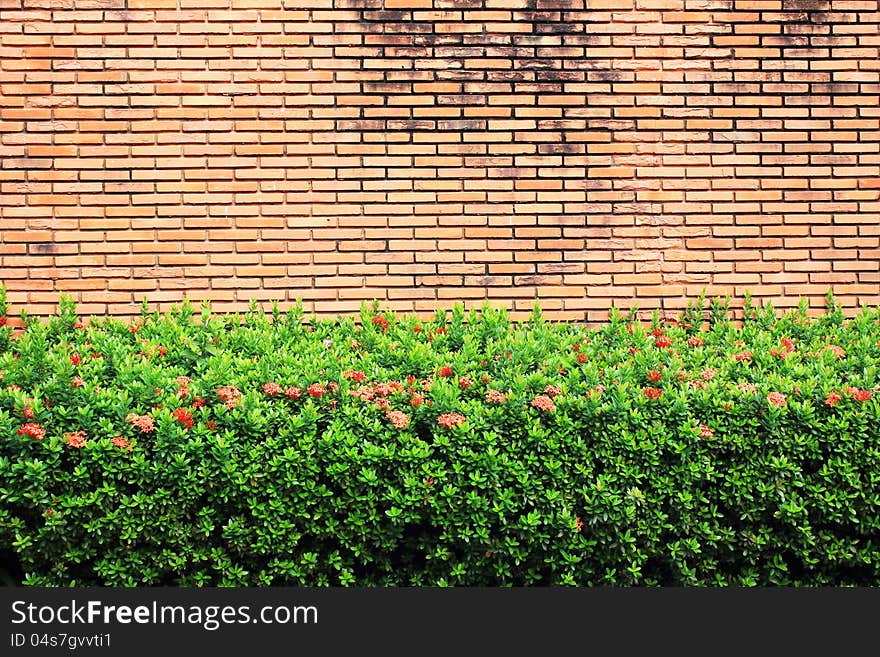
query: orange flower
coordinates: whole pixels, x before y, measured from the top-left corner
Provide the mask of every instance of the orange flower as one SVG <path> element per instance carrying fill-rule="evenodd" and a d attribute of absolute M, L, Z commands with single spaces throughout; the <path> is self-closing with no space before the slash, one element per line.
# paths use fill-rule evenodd
<path fill-rule="evenodd" d="M 438 376 L 445 378 L 451 377 L 453 374 L 453 370 L 451 366 L 445 365 L 440 368 L 438 372 Z"/>
<path fill-rule="evenodd" d="M 18 429 L 17 434 L 20 436 L 27 436 L 41 441 L 45 435 L 45 429 L 38 423 L 32 422 L 28 422 L 21 425 Z"/>
<path fill-rule="evenodd" d="M 825 400 L 825 406 L 833 407 L 842 400 L 841 395 L 836 391 L 832 391 Z"/>
<path fill-rule="evenodd" d="M 550 397 L 543 395 L 537 395 L 531 402 L 531 406 L 540 410 L 543 412 L 550 412 L 556 409 L 554 403 Z"/>
<path fill-rule="evenodd" d="M 386 417 L 392 424 L 395 428 L 400 429 L 406 428 L 410 422 L 409 416 L 404 412 L 396 410 L 386 412 Z"/>
<path fill-rule="evenodd" d="M 659 371 L 655 369 L 656 370 L 650 370 L 647 375 L 648 380 L 653 383 L 657 383 L 662 379 L 662 375 Z"/>
<path fill-rule="evenodd" d="M 282 392 L 282 388 L 277 383 L 273 382 L 268 382 L 262 386 L 262 389 L 265 394 L 269 396 L 274 396 Z"/>
<path fill-rule="evenodd" d="M 116 436 L 110 441 L 113 445 L 125 451 L 131 451 L 132 449 L 130 442 L 121 436 Z"/>
<path fill-rule="evenodd" d="M 85 446 L 86 442 L 85 440 L 86 432 L 81 430 L 78 430 L 64 435 L 67 445 L 74 448 L 81 448 Z"/>
<path fill-rule="evenodd" d="M 656 399 L 660 397 L 663 392 L 661 389 L 654 387 L 646 387 L 642 390 L 645 396 L 650 399 Z"/>
<path fill-rule="evenodd" d="M 554 385 L 549 385 L 545 387 L 544 392 L 547 395 L 552 398 L 554 398 L 563 394 L 562 389 Z"/>
<path fill-rule="evenodd" d="M 505 403 L 507 400 L 507 396 L 499 391 L 494 389 L 488 389 L 486 393 L 486 403 Z"/>
<path fill-rule="evenodd" d="M 126 416 L 126 421 L 142 431 L 144 433 L 148 433 L 154 430 L 154 423 L 152 418 L 147 415 L 139 415 L 131 413 Z"/>
<path fill-rule="evenodd" d="M 787 405 L 787 401 L 785 395 L 781 393 L 777 392 L 772 392 L 768 394 L 767 399 L 771 405 L 783 407 Z"/>
<path fill-rule="evenodd" d="M 458 426 L 467 420 L 463 415 L 456 413 L 441 414 L 437 419 L 438 424 L 446 428 L 452 428 Z"/>

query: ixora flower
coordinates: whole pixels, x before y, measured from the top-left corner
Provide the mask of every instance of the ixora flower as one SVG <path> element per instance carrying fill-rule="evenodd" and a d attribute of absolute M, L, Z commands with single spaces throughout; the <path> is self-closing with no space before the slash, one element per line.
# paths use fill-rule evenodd
<path fill-rule="evenodd" d="M 562 389 L 557 386 L 553 385 L 547 385 L 543 391 L 548 397 L 554 398 L 563 394 Z"/>
<path fill-rule="evenodd" d="M 131 451 L 133 448 L 131 444 L 128 440 L 121 436 L 116 436 L 110 441 L 114 446 L 125 451 Z"/>
<path fill-rule="evenodd" d="M 347 370 L 342 373 L 343 378 L 350 380 L 356 383 L 360 383 L 366 380 L 366 374 L 362 371 Z"/>
<path fill-rule="evenodd" d="M 378 315 L 373 317 L 371 321 L 375 326 L 379 327 L 382 332 L 386 332 L 390 325 L 390 322 L 382 315 Z"/>
<path fill-rule="evenodd" d="M 486 402 L 499 404 L 507 402 L 507 396 L 499 391 L 494 389 L 488 389 L 486 393 Z"/>
<path fill-rule="evenodd" d="M 20 436 L 27 436 L 41 441 L 45 435 L 45 429 L 38 423 L 32 422 L 28 422 L 21 425 L 18 429 L 17 434 Z"/>
<path fill-rule="evenodd" d="M 845 392 L 851 397 L 857 401 L 862 402 L 866 402 L 870 400 L 873 396 L 871 392 L 867 390 L 862 389 L 849 386 L 845 388 Z"/>
<path fill-rule="evenodd" d="M 74 366 L 78 366 L 80 364 L 81 360 L 81 356 L 77 353 L 71 353 L 69 356 L 70 361 Z"/>
<path fill-rule="evenodd" d="M 737 361 L 751 361 L 753 357 L 752 352 L 748 351 L 741 351 L 734 355 L 734 359 Z"/>
<path fill-rule="evenodd" d="M 73 388 L 76 388 L 83 387 L 85 382 L 83 378 L 79 376 L 77 376 L 72 378 L 71 384 Z"/>
<path fill-rule="evenodd" d="M 308 394 L 313 397 L 318 398 L 322 397 L 327 391 L 325 387 L 321 384 L 317 383 L 313 383 L 308 386 L 307 389 Z"/>
<path fill-rule="evenodd" d="M 531 406 L 538 409 L 543 412 L 550 412 L 555 410 L 555 405 L 552 399 L 545 395 L 537 395 L 531 402 Z"/>
<path fill-rule="evenodd" d="M 705 439 L 709 439 L 713 438 L 714 434 L 713 430 L 708 426 L 704 424 L 700 424 L 697 428 L 699 432 L 699 437 Z"/>
<path fill-rule="evenodd" d="M 445 378 L 451 377 L 454 373 L 452 367 L 448 365 L 443 365 L 438 371 L 438 376 Z"/>
<path fill-rule="evenodd" d="M 386 413 L 386 417 L 392 424 L 395 428 L 400 429 L 406 428 L 410 422 L 410 417 L 404 412 L 397 410 L 391 410 Z"/>
<path fill-rule="evenodd" d="M 74 448 L 83 448 L 86 444 L 86 432 L 82 430 L 78 430 L 64 435 L 67 445 Z"/>
<path fill-rule="evenodd" d="M 649 371 L 647 375 L 648 381 L 655 383 L 659 382 L 662 378 L 661 372 L 655 369 Z"/>
<path fill-rule="evenodd" d="M 437 419 L 437 423 L 441 426 L 447 428 L 453 428 L 465 422 L 466 418 L 462 415 L 458 413 L 447 413 L 445 414 L 441 414 Z"/>
<path fill-rule="evenodd" d="M 655 345 L 659 348 L 667 348 L 673 345 L 672 341 L 668 336 L 661 335 L 655 338 Z"/>
<path fill-rule="evenodd" d="M 301 389 L 292 385 L 285 390 L 285 396 L 293 400 L 299 399 L 301 397 L 302 393 Z"/>
<path fill-rule="evenodd" d="M 579 364 L 583 364 L 587 363 L 588 359 L 587 353 L 579 352 L 576 357 L 576 359 Z"/>
<path fill-rule="evenodd" d="M 742 382 L 737 385 L 738 389 L 744 392 L 753 393 L 757 392 L 757 387 L 753 384 L 749 382 Z"/>
<path fill-rule="evenodd" d="M 131 413 L 126 416 L 125 420 L 140 430 L 144 433 L 148 433 L 154 430 L 154 422 L 151 416 L 145 415 L 139 415 Z"/>
<path fill-rule="evenodd" d="M 704 340 L 698 336 L 694 336 L 688 339 L 688 345 L 693 348 L 697 348 L 704 345 Z"/>
<path fill-rule="evenodd" d="M 842 400 L 842 396 L 836 391 L 832 391 L 826 398 L 824 402 L 827 407 L 833 407 Z"/>
<path fill-rule="evenodd" d="M 216 391 L 216 393 L 221 400 L 224 401 L 226 408 L 231 409 L 237 404 L 243 394 L 233 385 L 221 386 Z"/>
<path fill-rule="evenodd" d="M 785 395 L 781 393 L 777 392 L 771 392 L 767 395 L 767 399 L 770 404 L 776 406 L 783 407 L 787 406 L 787 400 Z"/>
<path fill-rule="evenodd" d="M 262 389 L 265 394 L 269 396 L 274 396 L 280 394 L 282 390 L 281 386 L 274 382 L 268 382 L 263 385 Z"/>
<path fill-rule="evenodd" d="M 473 385 L 473 381 L 470 377 L 464 376 L 459 378 L 459 385 L 462 390 L 466 390 Z"/>
<path fill-rule="evenodd" d="M 841 347 L 833 344 L 829 344 L 826 348 L 826 350 L 830 351 L 839 359 L 845 358 L 846 354 L 845 350 Z"/>
<path fill-rule="evenodd" d="M 643 389 L 643 394 L 649 399 L 656 399 L 660 397 L 663 393 L 662 389 L 648 386 Z"/>
<path fill-rule="evenodd" d="M 194 422 L 192 413 L 187 408 L 176 408 L 171 415 L 176 421 L 184 426 L 187 430 L 192 428 Z"/>

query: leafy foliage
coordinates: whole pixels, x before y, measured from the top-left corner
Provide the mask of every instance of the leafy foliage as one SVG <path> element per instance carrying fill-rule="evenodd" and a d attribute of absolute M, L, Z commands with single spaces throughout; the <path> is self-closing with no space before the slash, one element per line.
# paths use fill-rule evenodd
<path fill-rule="evenodd" d="M 357 585 L 361 586 L 534 585 L 877 585 L 880 581 L 880 312 L 868 308 L 847 322 L 832 300 L 826 315 L 809 320 L 804 307 L 782 316 L 748 301 L 742 325 L 730 321 L 727 302 L 700 299 L 675 322 L 641 322 L 617 312 L 599 329 L 547 322 L 537 310 L 528 322 L 514 326 L 502 310 L 440 312 L 429 322 L 364 306 L 360 320 L 306 321 L 301 309 L 220 317 L 185 304 L 164 315 L 147 311 L 132 327 L 109 318 L 83 323 L 68 299 L 47 323 L 27 319 L 23 330 L 0 326 L 0 539 L 28 585 Z"/>

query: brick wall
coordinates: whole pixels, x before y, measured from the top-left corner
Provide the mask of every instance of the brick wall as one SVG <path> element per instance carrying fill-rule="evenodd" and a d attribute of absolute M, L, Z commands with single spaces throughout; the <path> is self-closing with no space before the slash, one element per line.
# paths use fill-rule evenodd
<path fill-rule="evenodd" d="M 0 0 L 0 276 L 16 306 L 49 313 L 62 291 L 79 296 L 83 313 L 131 314 L 143 296 L 166 307 L 182 298 L 211 299 L 219 311 L 245 307 L 248 299 L 302 300 L 320 313 L 350 312 L 374 297 L 393 309 L 427 311 L 458 300 L 529 310 L 537 297 L 555 318 L 601 320 L 611 305 L 675 310 L 698 292 L 743 294 L 746 290 L 786 307 L 805 295 L 817 307 L 830 287 L 849 306 L 880 303 L 880 14 L 875 0 Z"/>

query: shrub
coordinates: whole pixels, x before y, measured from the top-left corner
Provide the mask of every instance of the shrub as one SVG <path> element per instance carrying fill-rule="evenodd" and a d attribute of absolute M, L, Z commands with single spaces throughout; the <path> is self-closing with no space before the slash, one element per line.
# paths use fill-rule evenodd
<path fill-rule="evenodd" d="M 23 331 L 0 327 L 0 539 L 28 585 L 423 585 L 877 585 L 880 581 L 880 379 L 880 312 L 867 308 L 848 321 L 831 301 L 826 314 L 810 320 L 803 307 L 782 316 L 747 302 L 742 323 L 734 323 L 718 301 L 704 311 L 702 298 L 673 322 L 642 322 L 614 311 L 608 323 L 596 329 L 544 322 L 537 310 L 529 321 L 515 326 L 501 310 L 439 312 L 431 322 L 365 307 L 360 320 L 306 321 L 301 309 L 220 317 L 185 304 L 163 316 L 147 312 L 132 326 L 108 318 L 82 323 L 67 299 L 48 323 L 27 319 Z"/>

